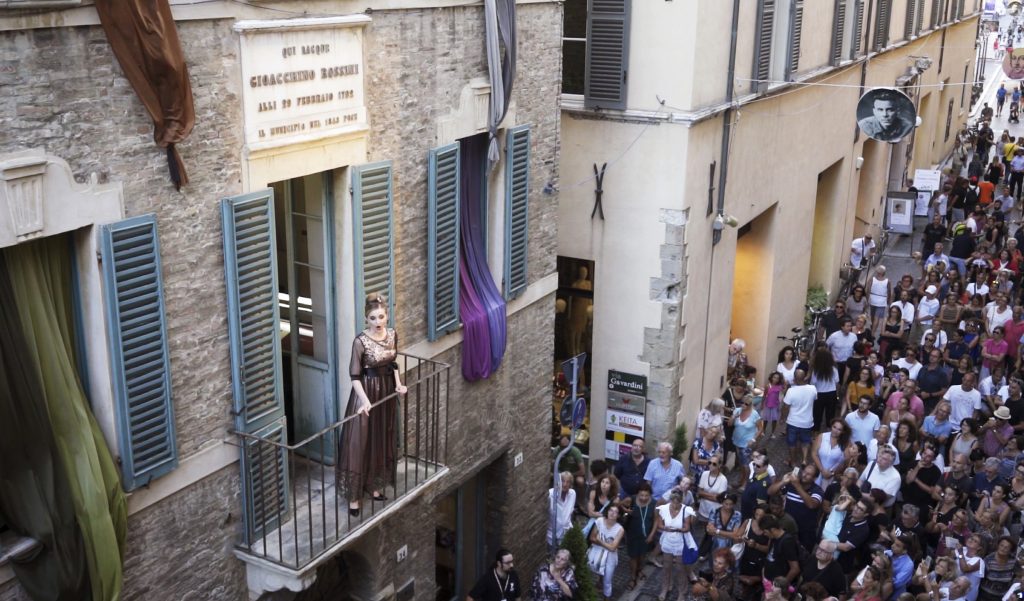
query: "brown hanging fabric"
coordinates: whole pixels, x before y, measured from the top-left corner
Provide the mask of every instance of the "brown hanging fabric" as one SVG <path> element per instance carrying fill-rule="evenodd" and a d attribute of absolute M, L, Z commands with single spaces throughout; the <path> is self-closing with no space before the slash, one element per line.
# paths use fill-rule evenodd
<path fill-rule="evenodd" d="M 154 141 L 162 148 L 166 148 L 170 176 L 177 190 L 189 182 L 186 171 L 175 144 L 185 139 L 193 129 L 195 117 L 192 94 L 188 73 L 175 23 L 167 0 L 95 0 L 95 6 L 109 43 L 124 73 L 154 122 Z"/>

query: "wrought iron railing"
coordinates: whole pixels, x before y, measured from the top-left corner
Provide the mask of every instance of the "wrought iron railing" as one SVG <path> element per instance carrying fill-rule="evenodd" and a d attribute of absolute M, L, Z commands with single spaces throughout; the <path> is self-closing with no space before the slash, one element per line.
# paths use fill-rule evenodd
<path fill-rule="evenodd" d="M 348 428 L 355 427 L 359 416 L 347 417 L 294 444 L 287 444 L 283 425 L 258 433 L 236 432 L 242 452 L 242 481 L 245 522 L 239 547 L 243 552 L 288 568 L 299 569 L 310 564 L 389 508 L 410 498 L 421 486 L 442 472 L 447 456 L 449 365 L 401 353 L 398 358 L 399 368 L 408 391 L 406 395 L 393 394 L 371 405 L 371 416 L 397 404 L 396 451 L 387 483 L 379 483 L 386 500 L 373 500 L 368 493 L 350 500 L 339 487 L 352 473 L 341 468 L 347 463 L 337 442 L 344 441 Z M 351 515 L 350 501 L 361 501 L 359 515 Z"/>

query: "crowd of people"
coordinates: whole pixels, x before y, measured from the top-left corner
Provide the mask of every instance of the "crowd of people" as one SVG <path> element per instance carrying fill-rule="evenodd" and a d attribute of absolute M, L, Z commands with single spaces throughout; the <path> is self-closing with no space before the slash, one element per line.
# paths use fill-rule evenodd
<path fill-rule="evenodd" d="M 1018 596 L 1024 573 L 1017 561 L 1024 493 L 1024 391 L 1021 345 L 1024 340 L 1024 296 L 1021 292 L 1022 230 L 1009 234 L 1016 197 L 1007 186 L 1005 171 L 979 198 L 977 182 L 956 177 L 934 196 L 924 241 L 930 252 L 919 260 L 922 271 L 891 282 L 882 264 L 825 315 L 819 344 L 808 352 L 787 346 L 780 351 L 777 365 L 763 377 L 746 361 L 741 340 L 730 345 L 730 386 L 699 412 L 691 447 L 678 454 L 667 441 L 656 445 L 657 457 L 647 458 L 643 439 L 615 464 L 595 460 L 585 474 L 581 457 L 565 463 L 561 491 L 551 491 L 559 518 L 548 536 L 558 542 L 576 518 L 590 542 L 587 566 L 577 566 L 570 578 L 551 578 L 554 563 L 538 572 L 533 587 L 534 599 L 570 599 L 579 578 L 595 578 L 606 600 L 610 598 L 620 547 L 629 559 L 629 590 L 642 582 L 647 561 L 660 564 L 660 600 L 673 593 L 681 600 L 850 599 L 857 601 L 1007 601 Z M 778 474 L 769 460 L 769 440 L 784 438 L 787 451 Z M 867 259 L 873 251 L 871 240 L 860 238 L 851 250 Z"/>

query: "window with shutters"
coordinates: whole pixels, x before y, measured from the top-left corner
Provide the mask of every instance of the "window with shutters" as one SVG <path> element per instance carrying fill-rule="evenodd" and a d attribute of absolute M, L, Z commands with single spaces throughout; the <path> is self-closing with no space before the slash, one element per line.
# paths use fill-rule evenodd
<path fill-rule="evenodd" d="M 753 68 L 752 78 L 754 82 L 755 91 L 760 92 L 766 91 L 770 83 L 772 72 L 772 51 L 777 9 L 777 0 L 758 0 L 758 9 L 755 33 Z"/>
<path fill-rule="evenodd" d="M 626 88 L 628 72 L 629 29 L 632 0 L 565 0 L 563 12 L 563 52 L 562 93 L 583 95 L 585 107 L 626 109 Z"/>
<path fill-rule="evenodd" d="M 925 10 L 925 0 L 914 0 L 916 3 L 915 21 L 914 30 L 914 35 L 920 35 L 923 27 L 923 17 Z"/>
<path fill-rule="evenodd" d="M 112 386 L 118 421 L 118 439 L 123 483 L 126 490 L 133 490 L 174 469 L 178 463 L 170 384 L 170 372 L 159 241 L 155 216 L 148 215 L 100 226 L 100 250 L 103 275 Z"/>
<path fill-rule="evenodd" d="M 864 39 L 865 2 L 869 0 L 850 0 L 853 2 L 852 21 L 850 29 L 851 37 L 850 50 L 848 58 L 852 60 L 863 54 L 866 47 Z"/>
<path fill-rule="evenodd" d="M 799 62 L 802 32 L 803 22 L 804 0 L 791 0 L 789 26 L 789 34 L 787 44 L 787 57 L 785 75 L 785 79 L 788 81 L 792 80 L 794 75 L 799 71 Z"/>
<path fill-rule="evenodd" d="M 530 150 L 530 126 L 518 126 L 508 131 L 506 138 L 506 148 L 505 233 L 505 261 L 504 294 L 506 299 L 514 298 L 526 289 L 528 282 L 527 276 L 528 254 Z"/>
<path fill-rule="evenodd" d="M 494 219 L 503 234 L 497 236 L 494 251 L 500 251 L 500 255 L 494 255 L 486 248 L 490 197 L 488 193 L 490 174 L 484 161 L 474 162 L 475 153 L 486 146 L 486 135 L 473 136 L 428 152 L 428 222 L 427 327 L 428 339 L 434 340 L 460 328 L 460 287 L 465 284 L 460 278 L 468 277 L 473 284 L 467 293 L 471 296 L 483 290 L 494 290 L 494 297 L 514 298 L 527 287 L 528 218 L 530 130 L 525 124 L 502 132 L 505 143 L 505 162 L 495 173 L 504 175 L 504 190 L 493 195 L 504 207 Z M 485 262 L 500 260 L 501 271 L 487 276 Z M 503 283 L 501 290 L 494 284 L 500 277 Z M 480 278 L 492 277 L 488 283 Z"/>
<path fill-rule="evenodd" d="M 430 151 L 428 157 L 428 217 L 427 334 L 430 341 L 459 328 L 459 311 L 460 205 L 460 170 L 459 143 L 453 143 Z"/>
<path fill-rule="evenodd" d="M 352 198 L 354 218 L 355 274 L 355 299 L 357 331 L 364 326 L 363 307 L 367 294 L 380 293 L 387 297 L 390 315 L 394 313 L 394 261 L 392 165 L 389 161 L 352 168 Z"/>
<path fill-rule="evenodd" d="M 847 19 L 847 0 L 835 0 L 834 4 L 832 34 L 832 38 L 830 50 L 830 64 L 834 66 L 838 65 L 842 62 L 844 55 L 844 50 L 849 40 L 849 36 L 846 35 Z"/>
<path fill-rule="evenodd" d="M 885 48 L 889 45 L 889 35 L 891 22 L 892 18 L 891 11 L 892 0 L 877 0 L 872 49 L 877 52 Z"/>
<path fill-rule="evenodd" d="M 905 14 L 903 35 L 904 39 L 909 40 L 915 36 L 914 28 L 916 20 L 916 14 L 917 0 L 906 0 L 906 10 Z"/>
<path fill-rule="evenodd" d="M 933 29 L 941 25 L 942 8 L 943 0 L 931 0 L 931 9 L 930 28 Z"/>

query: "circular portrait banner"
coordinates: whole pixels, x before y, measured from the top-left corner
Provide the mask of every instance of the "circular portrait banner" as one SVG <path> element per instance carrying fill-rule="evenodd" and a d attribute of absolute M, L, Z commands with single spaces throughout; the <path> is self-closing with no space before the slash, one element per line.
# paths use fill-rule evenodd
<path fill-rule="evenodd" d="M 1024 48 L 1015 48 L 1007 51 L 1003 60 L 1002 67 L 1004 72 L 1008 78 L 1018 80 L 1024 79 Z"/>
<path fill-rule="evenodd" d="M 859 127 L 864 134 L 873 139 L 890 143 L 896 143 L 912 132 L 916 123 L 916 109 L 909 97 L 899 90 L 888 88 L 877 88 L 868 91 L 861 98 L 857 107 L 857 119 Z"/>

